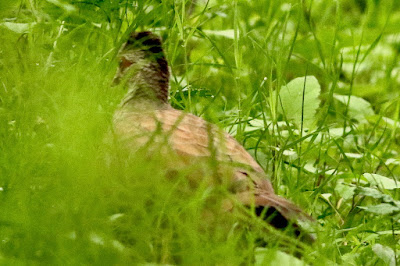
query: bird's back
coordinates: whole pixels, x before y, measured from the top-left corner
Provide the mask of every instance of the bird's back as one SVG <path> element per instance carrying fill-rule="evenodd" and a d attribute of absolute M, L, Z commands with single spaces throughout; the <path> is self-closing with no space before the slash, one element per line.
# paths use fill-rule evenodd
<path fill-rule="evenodd" d="M 244 148 L 231 136 L 212 123 L 207 122 L 201 118 L 173 108 L 168 103 L 168 90 L 169 74 L 165 57 L 161 45 L 161 38 L 149 32 L 133 33 L 128 41 L 123 47 L 121 54 L 122 60 L 116 78 L 127 81 L 128 92 L 120 107 L 116 112 L 114 118 L 114 132 L 122 146 L 133 152 L 143 147 L 150 152 L 157 152 L 165 155 L 171 162 L 171 167 L 182 166 L 201 166 L 208 161 L 216 170 L 216 178 L 221 177 L 235 198 L 244 205 L 264 209 L 277 210 L 282 216 L 283 225 L 291 220 L 310 219 L 302 210 L 289 201 L 275 194 L 272 184 L 260 166 Z M 207 175 L 196 175 L 195 179 L 209 178 Z M 218 180 L 210 180 L 214 183 L 218 183 Z M 276 226 L 281 228 L 281 223 Z"/>

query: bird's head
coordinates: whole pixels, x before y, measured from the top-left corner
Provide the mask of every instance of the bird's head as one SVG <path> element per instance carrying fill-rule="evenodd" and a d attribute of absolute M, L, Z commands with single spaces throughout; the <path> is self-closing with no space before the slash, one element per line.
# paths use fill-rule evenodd
<path fill-rule="evenodd" d="M 169 69 L 162 46 L 162 41 L 160 37 L 150 32 L 147 31 L 143 32 L 135 32 L 131 33 L 127 41 L 122 45 L 118 56 L 120 60 L 118 70 L 113 82 L 117 84 L 121 83 L 129 89 L 132 98 L 153 98 L 158 101 L 167 102 L 168 98 L 169 76 Z"/>

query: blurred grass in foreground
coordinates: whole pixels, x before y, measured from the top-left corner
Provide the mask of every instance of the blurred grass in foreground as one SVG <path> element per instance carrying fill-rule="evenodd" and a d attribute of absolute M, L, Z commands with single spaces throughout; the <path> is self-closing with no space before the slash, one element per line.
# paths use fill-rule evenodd
<path fill-rule="evenodd" d="M 184 172 L 171 182 L 163 170 L 164 159 L 156 154 L 151 161 L 139 154 L 130 157 L 105 140 L 111 128 L 112 115 L 124 92 L 110 87 L 116 64 L 114 57 L 126 33 L 132 30 L 153 30 L 162 35 L 172 70 L 171 102 L 176 107 L 205 117 L 230 131 L 258 160 L 272 179 L 278 192 L 303 206 L 318 219 L 320 233 L 313 252 L 306 251 L 304 261 L 325 264 L 324 257 L 331 262 L 370 265 L 380 263 L 393 264 L 397 257 L 399 208 L 397 180 L 399 176 L 399 124 L 400 102 L 398 72 L 400 10 L 397 1 L 216 1 L 197 1 L 4 1 L 0 2 L 0 193 L 0 257 L 3 264 L 113 264 L 150 262 L 189 264 L 249 264 L 262 261 L 256 248 L 261 238 L 271 238 L 264 253 L 270 256 L 276 249 L 295 253 L 296 244 L 262 227 L 254 217 L 240 218 L 233 214 L 204 216 L 208 208 L 218 207 L 220 194 L 202 184 L 192 193 L 184 193 L 188 187 Z M 294 78 L 314 75 L 321 86 L 321 94 L 313 103 L 320 107 L 309 124 L 291 120 L 285 107 L 291 103 L 278 104 L 283 97 L 279 91 Z"/>

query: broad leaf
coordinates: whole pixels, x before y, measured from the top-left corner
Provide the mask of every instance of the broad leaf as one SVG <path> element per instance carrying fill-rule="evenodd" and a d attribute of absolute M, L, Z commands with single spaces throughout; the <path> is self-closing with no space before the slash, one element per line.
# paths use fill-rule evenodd
<path fill-rule="evenodd" d="M 399 208 L 388 203 L 381 203 L 381 204 L 370 206 L 360 206 L 357 208 L 363 209 L 368 212 L 369 212 L 381 215 L 385 215 L 392 214 L 395 212 L 396 212 L 400 211 L 400 209 Z"/>
<path fill-rule="evenodd" d="M 77 11 L 77 9 L 73 5 L 57 0 L 46 0 L 46 1 L 55 5 L 63 9 L 67 12 L 69 13 Z"/>
<path fill-rule="evenodd" d="M 370 103 L 362 98 L 356 96 L 352 96 L 344 95 L 334 94 L 335 99 L 341 102 L 345 105 L 349 104 L 348 115 L 349 113 L 350 117 L 359 121 L 366 121 L 366 117 L 373 116 L 374 112 L 372 108 Z"/>
<path fill-rule="evenodd" d="M 398 182 L 395 180 L 376 174 L 366 173 L 363 174 L 363 175 L 368 181 L 371 185 L 375 185 L 380 187 L 384 189 L 392 190 L 395 189 L 400 188 L 400 182 Z"/>
<path fill-rule="evenodd" d="M 23 33 L 29 33 L 33 28 L 36 24 L 35 22 L 29 23 L 22 23 L 6 22 L 2 22 L 1 24 L 0 22 L 0 26 L 2 26 L 16 33 L 22 34 Z"/>
<path fill-rule="evenodd" d="M 360 195 L 362 195 L 378 199 L 381 199 L 383 202 L 388 203 L 393 203 L 397 206 L 400 207 L 400 201 L 396 200 L 395 200 L 390 196 L 391 195 L 385 194 L 377 189 L 373 188 L 365 187 L 358 187 L 355 192 Z"/>
<path fill-rule="evenodd" d="M 255 255 L 255 260 L 254 265 L 285 265 L 302 266 L 307 265 L 306 263 L 293 256 L 278 250 L 263 248 L 256 248 Z"/>
<path fill-rule="evenodd" d="M 392 266 L 396 265 L 395 256 L 395 252 L 390 247 L 384 246 L 380 244 L 374 244 L 372 248 L 373 252 L 381 259 L 384 261 L 385 265 L 389 265 Z"/>
<path fill-rule="evenodd" d="M 289 120 L 293 120 L 296 126 L 300 127 L 303 117 L 303 122 L 306 127 L 310 127 L 315 120 L 315 115 L 316 111 L 319 106 L 320 102 L 319 97 L 321 89 L 319 84 L 317 80 L 314 76 L 306 76 L 297 78 L 291 81 L 285 86 L 280 89 L 279 96 L 279 104 L 278 102 L 279 109 Z"/>
<path fill-rule="evenodd" d="M 341 197 L 345 199 L 349 199 L 353 197 L 356 188 L 348 185 L 346 184 L 341 183 L 337 183 L 335 190 Z"/>

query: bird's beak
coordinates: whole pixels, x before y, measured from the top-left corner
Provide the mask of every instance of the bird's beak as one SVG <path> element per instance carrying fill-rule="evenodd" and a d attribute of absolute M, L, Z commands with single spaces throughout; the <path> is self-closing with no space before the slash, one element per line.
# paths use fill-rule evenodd
<path fill-rule="evenodd" d="M 116 86 L 120 84 L 121 78 L 121 70 L 122 69 L 118 68 L 116 73 L 113 79 L 112 84 L 114 86 Z"/>
<path fill-rule="evenodd" d="M 122 79 L 123 79 L 123 76 L 126 75 L 129 69 L 134 62 L 131 60 L 126 59 L 123 55 L 120 60 L 119 66 L 117 71 L 114 77 L 113 81 L 113 85 L 115 86 L 120 84 Z"/>

